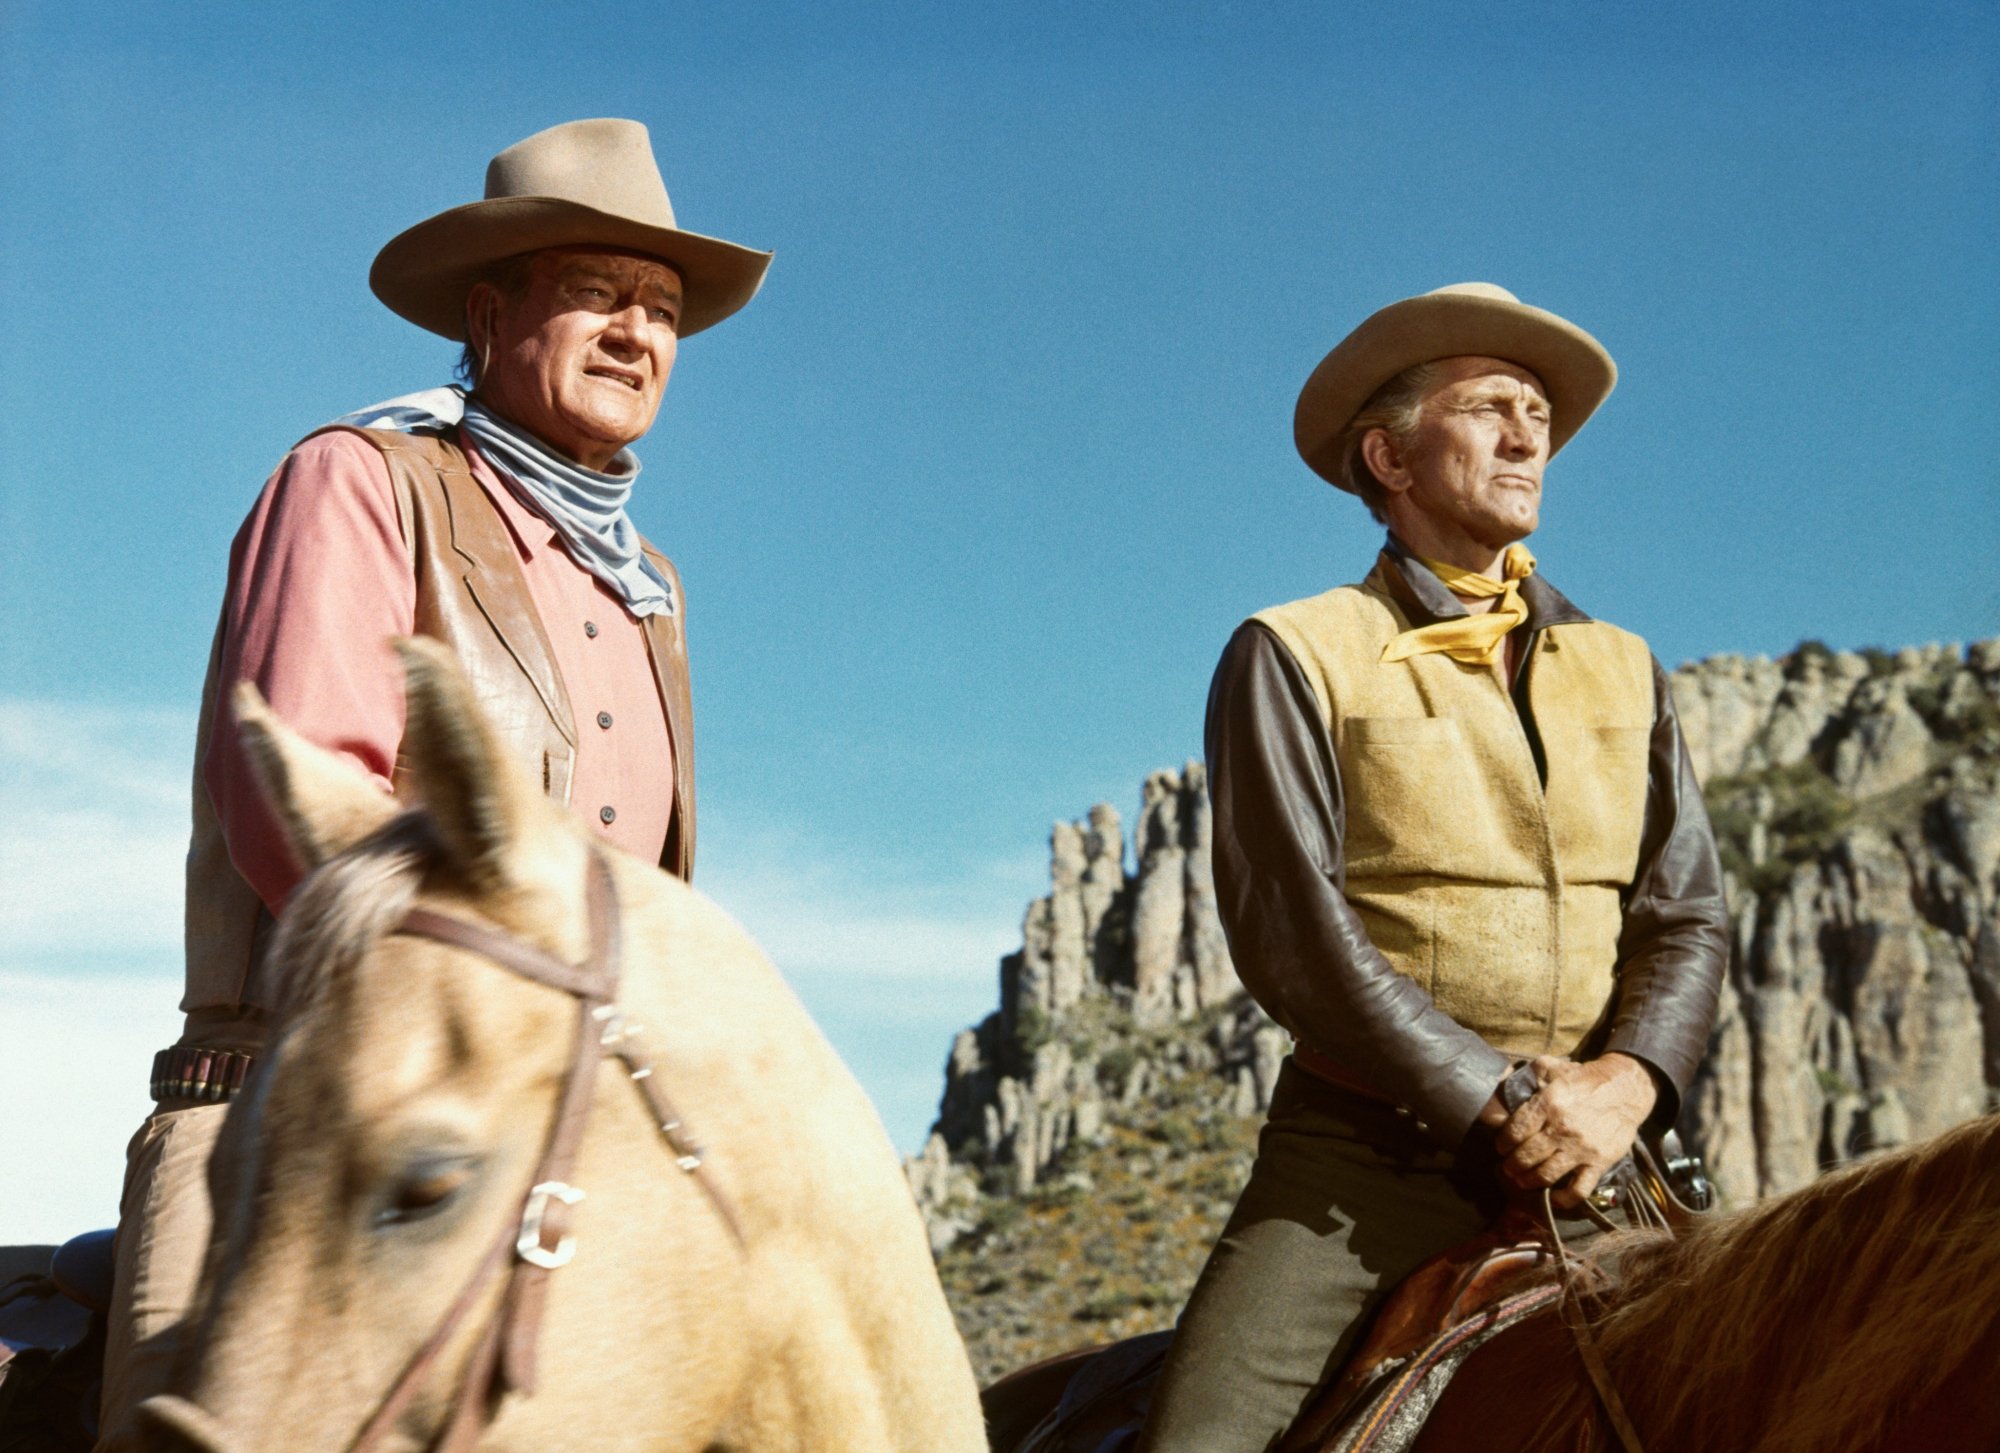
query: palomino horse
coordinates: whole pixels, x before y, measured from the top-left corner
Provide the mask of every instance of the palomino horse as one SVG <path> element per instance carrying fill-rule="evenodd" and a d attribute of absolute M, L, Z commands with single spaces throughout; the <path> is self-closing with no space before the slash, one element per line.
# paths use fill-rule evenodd
<path fill-rule="evenodd" d="M 274 947 L 288 993 L 274 1047 L 230 1117 L 213 1172 L 218 1217 L 187 1351 L 170 1392 L 143 1405 L 153 1448 L 311 1452 L 361 1448 L 849 1450 L 966 1453 L 986 1448 L 976 1390 L 901 1170 L 871 1106 L 780 978 L 740 928 L 708 901 L 650 866 L 594 843 L 506 757 L 446 652 L 421 640 L 401 646 L 410 684 L 405 749 L 422 809 L 404 812 L 334 757 L 290 733 L 243 687 L 240 711 L 270 798 L 302 863 L 315 870 L 288 906 Z"/>
<path fill-rule="evenodd" d="M 1616 1280 L 1567 1308 L 1552 1285 L 1497 1302 L 1483 1325 L 1504 1328 L 1479 1341 L 1477 1318 L 1444 1335 L 1383 1379 L 1379 1396 L 1342 1419 L 1335 1408 L 1310 1409 L 1284 1445 L 1285 1453 L 1548 1453 L 1627 1449 L 1735 1453 L 1990 1453 L 2000 1442 L 2000 1115 L 1988 1115 L 1927 1142 L 1844 1168 L 1800 1190 L 1734 1213 L 1709 1216 L 1676 1238 L 1645 1232 L 1604 1238 L 1589 1255 Z M 1002 1453 L 1086 1453 L 1130 1447 L 1159 1357 L 1138 1338 L 1089 1360 L 1061 1358 L 1003 1379 L 984 1395 Z M 1589 1355 L 1628 1422 L 1629 1441 L 1617 1431 L 1585 1363 Z M 1419 1381 L 1427 1366 L 1445 1369 L 1428 1388 Z"/>

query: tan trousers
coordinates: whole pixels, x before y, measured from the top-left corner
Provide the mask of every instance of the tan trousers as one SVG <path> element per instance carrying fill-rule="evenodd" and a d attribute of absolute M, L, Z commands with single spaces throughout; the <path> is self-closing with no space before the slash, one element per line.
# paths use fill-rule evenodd
<path fill-rule="evenodd" d="M 114 1287 L 108 1319 L 104 1385 L 97 1453 L 122 1453 L 136 1445 L 132 1416 L 139 1402 L 164 1389 L 178 1346 L 181 1323 L 192 1302 L 208 1241 L 212 1218 L 207 1169 L 228 1106 L 169 1102 L 150 1116 L 130 1142 L 115 1245 Z"/>

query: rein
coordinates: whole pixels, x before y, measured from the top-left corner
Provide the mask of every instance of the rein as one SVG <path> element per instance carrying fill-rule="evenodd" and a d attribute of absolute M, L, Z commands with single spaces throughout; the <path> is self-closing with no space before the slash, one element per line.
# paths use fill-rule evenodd
<path fill-rule="evenodd" d="M 1550 1189 L 1544 1188 L 1541 1194 L 1542 1228 L 1547 1234 L 1555 1258 L 1559 1287 L 1558 1314 L 1570 1334 L 1593 1390 L 1624 1453 L 1645 1453 L 1641 1440 L 1613 1380 L 1588 1320 L 1588 1313 L 1580 1287 L 1576 1260 L 1564 1245 Z M 1583 1204 L 1586 1214 L 1604 1230 L 1615 1229 L 1608 1219 L 1587 1200 Z"/>
<path fill-rule="evenodd" d="M 1597 1343 L 1581 1291 L 1578 1259 L 1566 1248 L 1554 1207 L 1552 1188 L 1544 1187 L 1539 1196 L 1540 1228 L 1554 1259 L 1559 1290 L 1558 1314 L 1569 1333 L 1598 1402 L 1624 1453 L 1646 1453 Z M 1621 1205 L 1636 1224 L 1662 1230 L 1678 1230 L 1666 1208 L 1681 1210 L 1653 1154 L 1635 1144 L 1635 1155 L 1608 1172 L 1604 1182 L 1625 1181 L 1625 1192 L 1600 1201 L 1599 1192 L 1583 1200 L 1578 1208 L 1603 1232 L 1617 1229 L 1603 1212 L 1611 1205 Z M 1525 1104 L 1540 1088 L 1532 1066 L 1522 1064 L 1502 1082 L 1498 1094 L 1510 1114 Z"/>
<path fill-rule="evenodd" d="M 656 1077 L 636 1024 L 629 1023 L 617 1006 L 622 954 L 622 923 L 610 869 L 601 851 L 591 851 L 585 894 L 591 947 L 583 965 L 570 965 L 526 943 L 471 920 L 422 908 L 411 909 L 393 933 L 436 941 L 478 955 L 532 982 L 563 991 L 579 1002 L 575 1037 L 552 1128 L 519 1213 L 479 1263 L 430 1336 L 409 1362 L 349 1447 L 349 1453 L 369 1453 L 389 1434 L 410 1407 L 447 1347 L 492 1281 L 505 1277 L 504 1291 L 467 1364 L 447 1426 L 434 1444 L 439 1453 L 464 1453 L 494 1416 L 499 1394 L 512 1390 L 528 1396 L 535 1388 L 537 1338 L 551 1274 L 574 1258 L 577 1242 L 569 1228 L 571 1210 L 585 1195 L 569 1182 L 588 1121 L 600 1057 L 613 1056 L 623 1064 L 681 1171 L 694 1177 L 740 1250 L 747 1244 L 740 1217 L 711 1176 L 700 1174 L 705 1159 Z"/>

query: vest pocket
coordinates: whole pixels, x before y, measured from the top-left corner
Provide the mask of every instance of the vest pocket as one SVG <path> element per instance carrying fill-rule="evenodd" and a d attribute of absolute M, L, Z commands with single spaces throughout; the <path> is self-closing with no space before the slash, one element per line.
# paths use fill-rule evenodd
<path fill-rule="evenodd" d="M 1345 721 L 1345 732 L 1350 742 L 1357 747 L 1442 745 L 1456 742 L 1461 738 L 1458 722 L 1447 718 L 1425 717 L 1351 717 Z"/>
<path fill-rule="evenodd" d="M 1498 827 L 1490 821 L 1490 793 L 1484 790 L 1460 723 L 1450 718 L 1357 717 L 1346 720 L 1339 755 L 1346 809 L 1346 848 L 1350 875 L 1361 877 L 1407 874 L 1456 876 L 1464 870 L 1468 853 L 1487 843 Z"/>

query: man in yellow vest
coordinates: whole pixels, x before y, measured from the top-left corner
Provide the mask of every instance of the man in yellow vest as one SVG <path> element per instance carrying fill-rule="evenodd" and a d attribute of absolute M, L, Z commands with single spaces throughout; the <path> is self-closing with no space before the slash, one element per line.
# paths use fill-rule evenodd
<path fill-rule="evenodd" d="M 1206 729 L 1218 899 L 1233 958 L 1247 989 L 1294 1037 L 1249 1182 L 1184 1311 L 1140 1447 L 1147 1453 L 1265 1451 L 1349 1356 L 1377 1299 L 1423 1260 L 1489 1225 L 1509 1188 L 1555 1188 L 1556 1203 L 1573 1209 L 1644 1128 L 1670 1125 L 1707 1042 L 1729 938 L 1714 843 L 1662 670 L 1641 639 L 1589 616 L 1547 583 L 1521 541 L 1538 526 L 1544 466 L 1612 390 L 1616 365 L 1589 333 L 1490 284 L 1467 283 L 1399 302 L 1372 315 L 1321 361 L 1295 413 L 1299 453 L 1320 476 L 1362 499 L 1390 536 L 1365 581 L 1257 613 L 1229 641 L 1211 688 Z M 1541 1089 L 1510 1117 L 1496 1088 L 1523 1061 L 1532 1064 Z"/>

